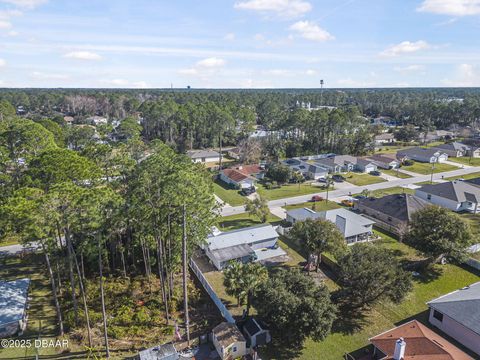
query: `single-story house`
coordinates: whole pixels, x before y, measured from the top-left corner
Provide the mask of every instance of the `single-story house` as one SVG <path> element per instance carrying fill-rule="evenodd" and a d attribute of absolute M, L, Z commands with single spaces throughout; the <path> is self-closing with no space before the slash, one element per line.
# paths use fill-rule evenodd
<path fill-rule="evenodd" d="M 204 163 L 215 162 L 219 162 L 220 160 L 220 155 L 217 151 L 204 149 L 206 150 L 191 150 L 187 151 L 187 156 L 191 158 L 192 161 L 196 163 L 199 162 Z"/>
<path fill-rule="evenodd" d="M 269 258 L 269 254 L 273 257 L 285 254 L 275 250 L 280 250 L 277 243 L 278 239 L 278 234 L 274 228 L 269 224 L 250 227 L 224 232 L 217 232 L 207 237 L 206 243 L 203 247 L 207 256 L 218 270 L 224 269 L 230 260 L 240 261 L 245 263 L 258 260 L 263 260 Z M 269 253 L 269 249 L 273 249 Z"/>
<path fill-rule="evenodd" d="M 212 340 L 213 344 L 219 355 L 222 360 L 232 360 L 241 358 L 246 355 L 247 355 L 246 340 L 242 333 L 240 331 L 235 324 L 227 323 L 228 322 L 223 322 L 218 325 L 212 330 Z"/>
<path fill-rule="evenodd" d="M 180 356 L 172 343 L 169 343 L 157 346 L 156 346 L 140 351 L 138 355 L 138 360 L 179 360 Z"/>
<path fill-rule="evenodd" d="M 328 170 L 324 167 L 317 164 L 311 164 L 305 161 L 298 159 L 291 158 L 286 160 L 282 161 L 282 163 L 290 168 L 294 172 L 298 172 L 302 174 L 305 178 L 310 179 L 316 180 L 320 178 L 325 178 L 328 174 Z"/>
<path fill-rule="evenodd" d="M 243 332 L 246 339 L 248 349 L 249 348 L 254 348 L 258 346 L 264 345 L 271 342 L 271 337 L 270 333 L 262 323 L 254 318 L 250 317 L 243 326 Z"/>
<path fill-rule="evenodd" d="M 392 194 L 377 198 L 365 198 L 354 202 L 353 209 L 372 218 L 376 221 L 375 225 L 386 230 L 399 235 L 403 235 L 407 229 L 412 216 L 415 212 L 424 208 L 430 204 L 426 201 L 416 196 L 408 194 Z"/>
<path fill-rule="evenodd" d="M 470 146 L 464 144 L 459 142 L 450 142 L 452 143 L 443 144 L 433 147 L 439 151 L 446 153 L 449 157 L 460 157 L 467 156 L 469 152 L 470 148 Z"/>
<path fill-rule="evenodd" d="M 236 147 L 235 147 L 233 148 L 232 148 L 227 151 L 227 155 L 233 159 L 238 160 L 240 159 L 240 148 Z"/>
<path fill-rule="evenodd" d="M 334 173 L 356 171 L 368 173 L 377 170 L 377 165 L 367 159 L 363 159 L 348 155 L 337 155 L 331 157 L 320 159 L 315 160 L 315 163 L 327 169 L 330 173 Z"/>
<path fill-rule="evenodd" d="M 475 185 L 480 187 L 480 177 L 476 177 L 478 178 L 467 179 L 469 180 L 463 180 L 466 182 L 470 184 Z"/>
<path fill-rule="evenodd" d="M 383 154 L 376 154 L 371 156 L 367 157 L 368 160 L 375 164 L 379 167 L 385 169 L 395 169 L 399 167 L 400 166 L 400 162 L 396 157 L 395 155 Z"/>
<path fill-rule="evenodd" d="M 372 227 L 375 222 L 374 221 L 343 208 L 318 212 L 315 211 L 308 208 L 301 208 L 287 211 L 286 221 L 291 224 L 308 219 L 321 219 L 328 220 L 335 224 L 345 238 L 347 244 L 352 244 L 358 242 L 368 241 L 372 233 Z"/>
<path fill-rule="evenodd" d="M 370 359 L 374 360 L 472 360 L 474 359 L 445 339 L 433 331 L 416 320 L 408 322 L 369 339 L 374 348 L 374 351 Z M 368 359 L 367 357 L 361 359 Z"/>
<path fill-rule="evenodd" d="M 425 133 L 420 133 L 418 138 L 422 141 L 425 140 L 428 142 L 442 140 L 447 140 L 455 138 L 455 136 L 454 132 L 445 130 L 435 130 L 433 131 L 427 132 L 426 136 Z"/>
<path fill-rule="evenodd" d="M 480 281 L 461 289 L 440 297 L 428 302 L 430 311 L 429 322 L 443 332 L 456 340 L 464 346 L 474 352 L 480 357 Z"/>
<path fill-rule="evenodd" d="M 100 116 L 93 116 L 86 119 L 87 122 L 96 126 L 100 125 L 104 125 L 108 123 L 108 119 L 104 117 Z"/>
<path fill-rule="evenodd" d="M 397 158 L 405 158 L 407 159 L 425 163 L 442 163 L 448 160 L 448 156 L 446 153 L 435 148 L 411 147 L 413 148 L 402 149 L 397 152 Z"/>
<path fill-rule="evenodd" d="M 256 180 L 263 178 L 265 172 L 264 168 L 258 165 L 244 165 L 221 170 L 219 174 L 219 178 L 224 182 L 232 185 L 239 188 L 249 188 L 253 186 Z"/>
<path fill-rule="evenodd" d="M 30 283 L 30 279 L 26 278 L 9 281 L 0 281 L 0 338 L 8 337 L 22 332 L 26 329 L 28 317 L 27 318 L 28 299 L 28 295 Z"/>
<path fill-rule="evenodd" d="M 379 145 L 390 144 L 395 142 L 395 137 L 393 133 L 384 133 L 377 135 L 374 137 L 374 141 L 375 145 Z"/>
<path fill-rule="evenodd" d="M 432 204 L 444 207 L 457 212 L 466 211 L 475 213 L 479 210 L 480 196 L 480 187 L 464 181 L 453 181 L 449 182 L 425 185 L 420 188 L 415 190 L 415 195 Z"/>

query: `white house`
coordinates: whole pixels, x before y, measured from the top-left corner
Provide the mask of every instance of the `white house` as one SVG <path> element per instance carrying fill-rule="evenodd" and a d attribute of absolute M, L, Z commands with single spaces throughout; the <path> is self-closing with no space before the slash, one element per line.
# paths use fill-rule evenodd
<path fill-rule="evenodd" d="M 265 329 L 259 321 L 252 317 L 247 320 L 243 326 L 243 332 L 245 337 L 247 341 L 247 347 L 252 348 L 259 346 L 264 345 L 271 342 L 271 336 L 269 330 Z"/>
<path fill-rule="evenodd" d="M 287 211 L 286 221 L 291 224 L 308 219 L 321 219 L 328 220 L 336 225 L 345 238 L 346 241 L 349 245 L 354 243 L 368 241 L 372 233 L 372 227 L 375 222 L 363 216 L 343 208 L 318 212 L 315 211 L 308 208 L 301 208 Z"/>
<path fill-rule="evenodd" d="M 265 172 L 264 168 L 258 165 L 243 165 L 235 167 L 221 170 L 219 174 L 219 178 L 224 182 L 238 188 L 249 188 L 253 186 L 256 180 L 263 178 Z"/>
<path fill-rule="evenodd" d="M 444 152 L 432 147 L 433 148 L 411 147 L 413 148 L 402 149 L 397 152 L 397 158 L 405 158 L 410 160 L 414 160 L 419 162 L 430 163 L 442 163 L 448 160 L 448 155 Z"/>
<path fill-rule="evenodd" d="M 187 150 L 187 155 L 191 158 L 193 162 L 197 163 L 199 162 L 204 163 L 219 162 L 220 160 L 220 155 L 217 151 L 211 150 L 189 150 L 188 152 Z"/>
<path fill-rule="evenodd" d="M 337 155 L 331 157 L 320 159 L 315 160 L 315 164 L 325 168 L 332 173 L 346 172 L 355 171 L 366 173 L 377 170 L 377 165 L 373 162 L 363 158 L 358 158 L 353 156 L 347 155 Z"/>
<path fill-rule="evenodd" d="M 318 164 L 311 164 L 303 160 L 299 159 L 292 158 L 282 161 L 282 163 L 290 168 L 294 172 L 298 172 L 302 174 L 305 178 L 315 180 L 322 178 L 325 178 L 328 174 L 328 169 Z"/>
<path fill-rule="evenodd" d="M 86 121 L 96 126 L 101 125 L 105 125 L 108 123 L 108 119 L 106 117 L 98 116 L 94 116 L 87 118 Z"/>
<path fill-rule="evenodd" d="M 440 151 L 445 153 L 450 157 L 461 157 L 466 156 L 468 155 L 471 148 L 471 147 L 462 143 L 458 142 L 453 142 L 451 143 L 443 144 L 433 147 Z"/>
<path fill-rule="evenodd" d="M 446 334 L 458 341 L 462 345 L 476 353 L 480 357 L 480 281 L 469 286 L 432 300 L 428 304 L 430 310 L 429 319 L 430 323 Z"/>
<path fill-rule="evenodd" d="M 415 191 L 416 196 L 432 204 L 444 207 L 457 212 L 463 211 L 467 211 L 475 213 L 479 210 L 480 196 L 480 187 L 465 181 L 453 181 L 444 183 L 428 184 L 423 186 Z"/>
<path fill-rule="evenodd" d="M 219 270 L 224 269 L 230 261 L 234 260 L 246 263 L 253 261 L 259 261 L 286 254 L 277 244 L 278 238 L 278 233 L 270 224 L 262 225 L 239 229 L 226 232 L 217 232 L 211 235 L 207 238 L 206 243 L 203 247 L 207 256 L 213 264 Z"/>
<path fill-rule="evenodd" d="M 376 154 L 366 158 L 375 164 L 379 167 L 385 169 L 395 169 L 399 167 L 400 165 L 400 161 L 394 156 L 390 156 L 386 154 Z"/>
<path fill-rule="evenodd" d="M 377 134 L 374 138 L 374 141 L 375 145 L 380 145 L 391 144 L 395 142 L 395 138 L 394 134 L 390 133 L 383 133 L 378 135 Z"/>
<path fill-rule="evenodd" d="M 222 360 L 230 360 L 239 359 L 246 355 L 247 355 L 246 341 L 244 337 L 240 331 L 235 324 L 228 323 L 223 321 L 222 323 L 216 326 L 212 331 L 212 341 L 215 348 L 218 354 Z"/>
<path fill-rule="evenodd" d="M 27 317 L 28 295 L 30 280 L 31 279 L 25 278 L 12 281 L 0 281 L 0 338 L 3 338 L 14 335 L 19 332 L 23 332 L 26 328 L 27 324 Z"/>

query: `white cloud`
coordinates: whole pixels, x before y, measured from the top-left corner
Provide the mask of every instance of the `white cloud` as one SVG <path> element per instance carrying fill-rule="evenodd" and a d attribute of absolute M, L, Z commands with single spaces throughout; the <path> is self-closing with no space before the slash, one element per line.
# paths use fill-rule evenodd
<path fill-rule="evenodd" d="M 400 66 L 394 67 L 394 71 L 402 73 L 412 73 L 421 71 L 425 69 L 425 66 L 423 65 L 412 64 L 414 65 Z"/>
<path fill-rule="evenodd" d="M 132 88 L 146 88 L 148 87 L 148 83 L 144 81 L 131 81 L 126 79 L 120 78 L 116 78 L 114 79 L 104 79 L 100 81 L 101 84 L 108 87 Z"/>
<path fill-rule="evenodd" d="M 382 56 L 386 56 L 391 57 L 409 53 L 412 53 L 429 48 L 430 46 L 428 43 L 422 40 L 414 42 L 408 41 L 404 41 L 398 44 L 391 46 L 379 54 Z"/>
<path fill-rule="evenodd" d="M 223 67 L 226 63 L 226 61 L 224 59 L 216 57 L 210 57 L 197 62 L 197 67 L 214 68 Z"/>
<path fill-rule="evenodd" d="M 0 29 L 10 29 L 12 26 L 11 22 L 7 20 L 4 20 L 0 19 Z"/>
<path fill-rule="evenodd" d="M 0 68 L 5 67 L 7 63 L 5 60 L 0 58 Z"/>
<path fill-rule="evenodd" d="M 249 0 L 247 1 L 236 2 L 234 5 L 234 9 L 249 10 L 256 11 L 266 15 L 270 15 L 274 14 L 280 17 L 287 18 L 295 18 L 303 15 L 312 10 L 312 6 L 309 2 L 301 0 Z"/>
<path fill-rule="evenodd" d="M 480 14 L 480 0 L 424 0 L 422 4 L 417 8 L 417 11 L 434 13 L 439 14 L 455 16 L 461 16 L 476 15 Z"/>
<path fill-rule="evenodd" d="M 38 7 L 38 6 L 48 2 L 48 0 L 0 0 L 0 2 L 11 4 L 16 6 L 20 8 L 31 9 Z"/>
<path fill-rule="evenodd" d="M 65 80 L 69 79 L 69 76 L 67 75 L 55 73 L 47 73 L 36 71 L 35 71 L 31 74 L 34 79 L 41 80 Z"/>
<path fill-rule="evenodd" d="M 297 32 L 301 36 L 306 39 L 314 41 L 318 41 L 321 42 L 334 39 L 334 38 L 331 34 L 314 23 L 309 21 L 299 21 L 290 26 L 290 29 Z"/>
<path fill-rule="evenodd" d="M 23 13 L 20 11 L 15 9 L 11 9 L 9 10 L 0 10 L 0 18 L 4 19 L 8 19 L 8 18 L 16 16 L 21 16 Z"/>
<path fill-rule="evenodd" d="M 276 76 L 288 76 L 292 75 L 292 72 L 288 70 L 284 69 L 272 69 L 263 71 L 264 76 L 265 75 Z"/>
<path fill-rule="evenodd" d="M 346 79 L 341 79 L 337 80 L 337 84 L 339 87 L 358 88 L 370 87 L 374 87 L 377 85 L 373 82 L 367 81 L 361 81 L 355 80 L 351 78 L 344 78 Z"/>
<path fill-rule="evenodd" d="M 103 58 L 101 56 L 96 53 L 88 51 L 75 51 L 67 53 L 62 57 L 68 58 L 82 60 L 90 60 L 95 61 L 100 60 Z"/>
<path fill-rule="evenodd" d="M 312 69 L 309 69 L 305 71 L 305 74 L 310 76 L 317 75 L 318 73 L 317 71 Z"/>
<path fill-rule="evenodd" d="M 20 34 L 16 31 L 12 30 L 8 32 L 7 35 L 11 37 L 14 37 L 19 35 Z"/>
<path fill-rule="evenodd" d="M 268 80 L 258 80 L 250 79 L 251 78 L 240 81 L 239 86 L 241 88 L 273 88 L 273 84 Z"/>
<path fill-rule="evenodd" d="M 193 68 L 185 68 L 187 69 L 182 69 L 178 70 L 178 73 L 182 75 L 196 75 L 198 73 L 197 69 Z"/>
<path fill-rule="evenodd" d="M 235 36 L 236 37 L 234 33 L 228 33 L 224 36 L 224 40 L 231 41 L 235 40 Z"/>

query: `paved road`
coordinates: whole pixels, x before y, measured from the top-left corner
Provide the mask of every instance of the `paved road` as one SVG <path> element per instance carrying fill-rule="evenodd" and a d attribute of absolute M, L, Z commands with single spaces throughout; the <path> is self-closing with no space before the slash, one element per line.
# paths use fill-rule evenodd
<path fill-rule="evenodd" d="M 12 245 L 0 247 L 0 257 L 3 256 L 10 256 L 15 255 L 22 252 L 25 248 L 23 245 L 19 244 L 14 244 L 16 245 Z M 29 251 L 38 247 L 38 244 L 34 243 L 26 247 Z"/>
<path fill-rule="evenodd" d="M 341 189 L 330 191 L 329 196 L 330 199 L 347 195 L 351 192 L 353 194 L 360 193 L 363 189 L 374 190 L 384 189 L 399 186 L 405 186 L 416 183 L 427 181 L 431 180 L 431 175 L 417 175 L 413 177 L 405 179 L 400 179 L 362 186 L 356 186 L 352 185 L 348 186 L 342 186 Z M 304 195 L 293 197 L 269 201 L 268 205 L 271 208 L 275 208 L 287 205 L 297 204 L 309 201 L 313 195 L 327 196 L 325 192 L 320 192 L 320 193 Z M 433 174 L 433 180 L 442 179 L 442 176 L 447 177 L 461 177 L 469 173 L 480 172 L 480 167 L 470 167 L 441 173 Z M 238 206 L 234 207 L 224 207 L 221 212 L 222 216 L 234 215 L 244 213 L 245 211 L 243 206 Z"/>

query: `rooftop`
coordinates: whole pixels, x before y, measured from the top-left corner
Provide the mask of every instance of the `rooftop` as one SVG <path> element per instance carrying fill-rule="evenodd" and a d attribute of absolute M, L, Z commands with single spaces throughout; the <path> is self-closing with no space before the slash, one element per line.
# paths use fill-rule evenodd
<path fill-rule="evenodd" d="M 414 320 L 387 331 L 370 339 L 371 343 L 386 355 L 382 360 L 393 360 L 395 344 L 398 339 L 403 338 L 406 344 L 404 360 L 472 360 L 472 358 L 452 344 L 416 320 Z"/>
<path fill-rule="evenodd" d="M 480 281 L 471 285 L 435 299 L 428 303 L 429 306 L 437 310 L 478 334 L 480 335 Z"/>
<path fill-rule="evenodd" d="M 368 198 L 359 200 L 358 204 L 378 211 L 401 221 L 410 221 L 413 213 L 431 204 L 416 196 L 408 194 L 392 194 L 379 198 Z"/>
<path fill-rule="evenodd" d="M 244 342 L 246 341 L 243 335 L 235 324 L 231 324 L 226 322 L 222 322 L 213 329 L 212 331 L 220 345 L 225 348 L 236 342 Z"/>
<path fill-rule="evenodd" d="M 176 360 L 180 358 L 173 344 L 169 343 L 149 348 L 139 352 L 139 360 Z"/>
<path fill-rule="evenodd" d="M 441 152 L 438 148 L 434 148 L 433 148 L 411 147 L 413 148 L 410 148 L 398 150 L 397 154 L 402 155 L 415 155 L 424 156 L 428 157 L 439 156 Z"/>
<path fill-rule="evenodd" d="M 0 325 L 16 322 L 22 320 L 23 318 L 28 296 L 28 290 L 30 283 L 30 279 L 26 278 L 22 279 L 18 279 L 13 281 L 0 281 Z"/>
<path fill-rule="evenodd" d="M 255 252 L 249 245 L 245 244 L 240 244 L 225 248 L 217 249 L 210 252 L 219 262 L 224 262 L 235 259 L 243 258 L 249 256 L 254 256 Z"/>
<path fill-rule="evenodd" d="M 423 186 L 418 190 L 426 193 L 435 195 L 458 202 L 463 202 L 467 201 L 474 202 L 480 202 L 480 187 L 464 181 L 452 181 L 450 182 L 441 183 L 433 184 L 427 184 Z"/>
<path fill-rule="evenodd" d="M 239 229 L 221 233 L 217 235 L 210 235 L 207 239 L 208 246 L 211 251 L 230 247 L 242 244 L 249 244 L 255 242 L 271 239 L 278 238 L 278 234 L 270 223 L 265 225 L 262 225 Z"/>
<path fill-rule="evenodd" d="M 186 155 L 193 159 L 196 158 L 204 158 L 215 157 L 219 157 L 220 155 L 217 151 L 205 149 L 203 150 L 191 150 L 187 151 Z"/>

